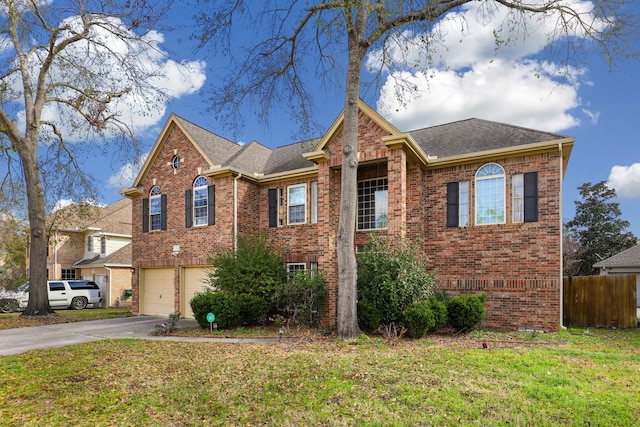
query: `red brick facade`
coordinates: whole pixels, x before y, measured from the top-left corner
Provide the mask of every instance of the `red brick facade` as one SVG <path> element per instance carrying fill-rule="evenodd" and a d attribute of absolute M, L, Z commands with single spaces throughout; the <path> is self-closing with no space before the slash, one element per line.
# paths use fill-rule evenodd
<path fill-rule="evenodd" d="M 388 228 L 374 232 L 394 236 L 406 236 L 423 249 L 438 277 L 438 286 L 450 294 L 488 292 L 486 326 L 507 329 L 530 329 L 558 330 L 561 318 L 561 207 L 562 152 L 558 147 L 514 152 L 499 149 L 494 155 L 486 154 L 481 159 L 471 156 L 433 161 L 414 149 L 411 140 L 397 134 L 392 142 L 385 140 L 393 128 L 377 115 L 363 111 L 359 118 L 359 179 L 388 178 Z M 173 306 L 176 313 L 184 308 L 186 297 L 182 269 L 191 266 L 206 266 L 208 256 L 217 248 L 233 248 L 235 230 L 244 235 L 266 232 L 287 250 L 287 262 L 316 265 L 326 278 L 329 301 L 324 311 L 325 324 L 335 324 L 337 288 L 336 234 L 340 201 L 340 180 L 342 128 L 335 125 L 315 149 L 324 155 L 314 157 L 315 167 L 267 176 L 242 172 L 239 168 L 215 168 L 215 159 L 207 158 L 180 126 L 170 119 L 134 187 L 123 192 L 133 199 L 133 263 L 136 270 L 133 281 L 133 311 L 141 312 L 139 270 L 157 267 L 168 267 L 174 270 Z M 498 163 L 505 171 L 506 220 L 505 224 L 458 227 L 447 227 L 447 183 L 465 180 L 470 182 L 470 218 L 473 225 L 475 173 L 485 163 Z M 185 193 L 198 175 L 204 175 L 215 188 L 215 225 L 185 228 Z M 511 175 L 538 172 L 538 220 L 534 222 L 512 223 Z M 167 230 L 143 232 L 143 200 L 154 185 L 159 186 L 162 194 L 167 196 Z M 286 225 L 286 197 L 288 185 L 307 184 L 306 224 Z M 280 226 L 269 227 L 269 190 L 281 188 Z M 317 223 L 311 220 L 311 187 L 317 183 Z M 355 245 L 365 244 L 371 232 L 357 231 Z M 179 155 L 182 161 L 178 170 L 171 167 L 172 157 Z"/>

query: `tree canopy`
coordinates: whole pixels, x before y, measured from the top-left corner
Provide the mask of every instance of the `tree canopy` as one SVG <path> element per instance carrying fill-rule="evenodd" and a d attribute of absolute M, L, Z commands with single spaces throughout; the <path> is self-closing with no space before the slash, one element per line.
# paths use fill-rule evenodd
<path fill-rule="evenodd" d="M 62 1 L 48 2 L 13 0 L 0 0 L 0 155 L 6 163 L 2 169 L 1 190 L 15 199 L 26 200 L 30 233 L 30 296 L 25 315 L 45 315 L 51 313 L 46 292 L 47 269 L 46 262 L 47 236 L 45 219 L 47 208 L 62 197 L 81 199 L 96 196 L 97 192 L 90 177 L 78 162 L 77 154 L 88 143 L 102 143 L 105 150 L 121 153 L 130 160 L 138 154 L 136 131 L 159 103 L 178 89 L 168 87 L 166 79 L 167 67 L 163 67 L 164 55 L 159 46 L 161 35 L 153 30 L 172 2 L 146 0 L 105 2 L 101 1 Z"/>
<path fill-rule="evenodd" d="M 637 244 L 637 238 L 628 229 L 630 223 L 621 218 L 621 211 L 618 203 L 612 201 L 616 196 L 615 190 L 607 186 L 605 180 L 594 184 L 588 182 L 578 187 L 582 199 L 575 201 L 576 211 L 574 219 L 566 222 L 565 227 L 569 237 L 568 241 L 574 243 L 570 259 L 565 259 L 565 263 L 569 263 L 573 266 L 570 270 L 564 269 L 575 275 L 591 275 L 595 273 L 593 266 L 597 262 L 614 255 Z"/>

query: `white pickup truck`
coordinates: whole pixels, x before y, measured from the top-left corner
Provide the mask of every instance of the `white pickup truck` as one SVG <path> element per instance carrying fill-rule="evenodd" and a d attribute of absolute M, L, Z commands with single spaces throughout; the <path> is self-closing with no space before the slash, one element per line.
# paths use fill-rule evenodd
<path fill-rule="evenodd" d="M 84 309 L 90 304 L 95 306 L 102 301 L 101 291 L 95 282 L 86 280 L 52 280 L 47 282 L 49 302 L 52 308 L 70 308 L 78 310 Z M 17 292 L 7 293 L 0 295 L 0 312 L 8 313 L 18 310 L 24 310 L 27 306 L 29 298 L 29 284 L 27 283 L 19 288 Z"/>

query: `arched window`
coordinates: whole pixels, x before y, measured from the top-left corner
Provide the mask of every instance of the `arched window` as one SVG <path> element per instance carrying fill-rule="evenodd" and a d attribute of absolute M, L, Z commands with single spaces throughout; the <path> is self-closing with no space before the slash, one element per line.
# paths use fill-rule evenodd
<path fill-rule="evenodd" d="M 475 207 L 475 223 L 478 225 L 491 224 L 501 224 L 505 223 L 505 173 L 503 168 L 499 165 L 495 163 L 490 163 L 483 166 L 477 171 L 475 181 L 476 190 Z"/>
<path fill-rule="evenodd" d="M 208 182 L 206 177 L 200 176 L 194 180 L 193 189 L 193 225 L 197 226 L 200 225 L 208 225 Z"/>
<path fill-rule="evenodd" d="M 159 186 L 155 186 L 150 190 L 149 197 L 149 218 L 150 230 L 161 230 L 161 226 L 162 224 L 161 219 L 162 209 L 161 192 Z"/>

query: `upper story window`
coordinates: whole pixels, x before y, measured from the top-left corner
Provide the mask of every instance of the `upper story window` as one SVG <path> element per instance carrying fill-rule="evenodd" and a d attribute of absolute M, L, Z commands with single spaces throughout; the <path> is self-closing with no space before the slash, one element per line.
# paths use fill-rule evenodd
<path fill-rule="evenodd" d="M 178 155 L 174 155 L 173 159 L 172 157 L 171 165 L 175 172 L 180 166 L 181 164 L 181 159 Z"/>
<path fill-rule="evenodd" d="M 476 174 L 476 188 L 475 221 L 476 225 L 497 224 L 505 224 L 505 173 L 503 168 L 499 165 L 495 163 L 490 163 L 481 167 Z"/>
<path fill-rule="evenodd" d="M 290 185 L 287 190 L 288 198 L 288 224 L 302 224 L 306 223 L 306 210 L 307 188 L 306 184 Z"/>
<path fill-rule="evenodd" d="M 151 231 L 157 230 L 161 230 L 161 217 L 162 209 L 161 192 L 159 186 L 155 186 L 150 190 L 149 203 L 149 222 Z"/>
<path fill-rule="evenodd" d="M 388 183 L 387 178 L 376 178 L 378 179 L 367 180 L 358 182 L 358 199 L 357 230 L 380 229 L 384 229 L 388 227 Z"/>
<path fill-rule="evenodd" d="M 193 225 L 197 226 L 200 225 L 208 225 L 208 182 L 206 177 L 200 176 L 195 179 L 193 186 Z"/>
<path fill-rule="evenodd" d="M 87 236 L 86 247 L 86 252 L 89 253 L 93 252 L 93 236 Z"/>
<path fill-rule="evenodd" d="M 102 255 L 105 255 L 106 253 L 106 238 L 105 236 L 101 236 L 100 243 L 100 251 Z"/>
<path fill-rule="evenodd" d="M 524 222 L 524 174 L 516 174 L 512 176 L 512 222 L 517 223 Z"/>

